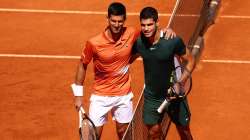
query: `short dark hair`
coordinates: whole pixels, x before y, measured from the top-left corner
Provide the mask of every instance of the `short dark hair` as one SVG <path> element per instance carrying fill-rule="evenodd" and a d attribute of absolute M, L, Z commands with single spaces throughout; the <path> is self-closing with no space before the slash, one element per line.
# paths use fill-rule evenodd
<path fill-rule="evenodd" d="M 158 19 L 158 13 L 156 9 L 152 7 L 146 7 L 142 9 L 140 13 L 140 20 L 145 19 L 154 18 L 152 19 L 156 22 Z"/>
<path fill-rule="evenodd" d="M 122 3 L 118 2 L 114 2 L 110 4 L 108 8 L 108 17 L 111 17 L 111 15 L 121 16 L 122 14 L 124 17 L 125 20 L 126 18 L 126 9 L 124 5 Z"/>

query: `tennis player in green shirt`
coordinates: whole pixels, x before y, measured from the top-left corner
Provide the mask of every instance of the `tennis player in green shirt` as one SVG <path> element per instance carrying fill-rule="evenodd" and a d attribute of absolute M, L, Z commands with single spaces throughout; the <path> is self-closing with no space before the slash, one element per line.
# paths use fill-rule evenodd
<path fill-rule="evenodd" d="M 174 57 L 177 56 L 180 60 L 184 60 L 187 64 L 185 70 L 182 75 L 179 81 L 180 84 L 185 82 L 190 75 L 193 70 L 195 66 L 195 62 L 193 56 L 190 54 L 181 38 L 177 36 L 176 38 L 171 39 L 167 40 L 160 37 L 159 32 L 160 32 L 158 18 L 158 13 L 156 9 L 152 7 L 146 7 L 141 11 L 140 15 L 141 33 L 139 37 L 134 44 L 132 53 L 136 56 L 130 61 L 132 62 L 137 56 L 141 56 L 143 60 L 144 68 L 144 77 L 145 81 L 144 96 L 143 120 L 147 127 L 149 131 L 148 136 L 150 140 L 163 140 L 162 133 L 161 122 L 163 118 L 163 113 L 158 113 L 157 109 L 161 104 L 164 100 L 167 92 L 167 90 L 170 86 L 170 82 L 171 74 L 175 67 L 174 64 Z M 179 134 L 180 134 L 181 140 L 192 140 L 192 137 L 189 126 L 190 120 L 190 113 L 186 97 L 183 99 L 177 99 L 171 102 L 171 103 L 166 110 L 171 119 L 175 124 Z"/>

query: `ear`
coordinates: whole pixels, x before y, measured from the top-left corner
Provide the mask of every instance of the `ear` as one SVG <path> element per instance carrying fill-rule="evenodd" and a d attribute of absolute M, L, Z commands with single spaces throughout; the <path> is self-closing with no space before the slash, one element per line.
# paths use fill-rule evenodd
<path fill-rule="evenodd" d="M 156 26 L 159 27 L 160 23 L 159 22 L 159 18 L 156 22 Z"/>
<path fill-rule="evenodd" d="M 106 15 L 106 19 L 108 23 L 109 22 L 109 18 L 110 19 L 108 15 Z"/>

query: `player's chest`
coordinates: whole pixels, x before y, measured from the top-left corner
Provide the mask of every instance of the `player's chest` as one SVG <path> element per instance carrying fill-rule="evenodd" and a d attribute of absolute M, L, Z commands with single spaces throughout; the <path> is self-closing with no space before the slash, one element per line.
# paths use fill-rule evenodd
<path fill-rule="evenodd" d="M 131 54 L 132 45 L 132 41 L 128 40 L 127 41 L 116 43 L 102 44 L 104 45 L 99 46 L 98 45 L 95 53 L 95 57 L 96 57 L 103 60 L 104 61 L 112 61 L 116 59 L 127 58 L 129 58 Z"/>
<path fill-rule="evenodd" d="M 148 60 L 148 59 L 155 60 L 172 60 L 172 59 L 174 55 L 174 51 L 173 47 L 169 46 L 167 46 L 156 44 L 157 45 L 153 45 L 149 47 L 145 46 L 141 47 L 141 49 L 139 49 L 139 51 L 143 59 Z"/>

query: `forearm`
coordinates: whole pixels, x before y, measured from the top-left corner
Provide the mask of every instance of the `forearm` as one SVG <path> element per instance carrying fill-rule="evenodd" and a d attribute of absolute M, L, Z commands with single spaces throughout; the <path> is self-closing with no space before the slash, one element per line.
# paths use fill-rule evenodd
<path fill-rule="evenodd" d="M 195 67 L 196 63 L 195 59 L 193 55 L 189 54 L 189 58 L 188 62 L 186 66 L 186 70 L 190 75 L 192 73 Z"/>
<path fill-rule="evenodd" d="M 76 72 L 75 81 L 71 86 L 71 87 L 73 91 L 73 93 L 75 97 L 79 97 L 83 96 L 84 90 L 83 84 L 85 77 L 86 73 L 87 65 L 80 63 L 79 64 Z"/>
<path fill-rule="evenodd" d="M 129 63 L 131 64 L 140 56 L 137 52 L 137 54 L 133 54 L 130 58 Z"/>
<path fill-rule="evenodd" d="M 190 78 L 191 75 L 195 67 L 195 61 L 194 56 L 189 53 L 188 54 L 185 61 L 187 62 L 186 66 L 184 68 L 183 73 L 179 81 L 182 83 L 185 83 L 188 78 Z"/>
<path fill-rule="evenodd" d="M 85 79 L 87 67 L 88 66 L 80 62 L 77 69 L 75 77 L 75 84 L 78 85 L 83 85 Z"/>

